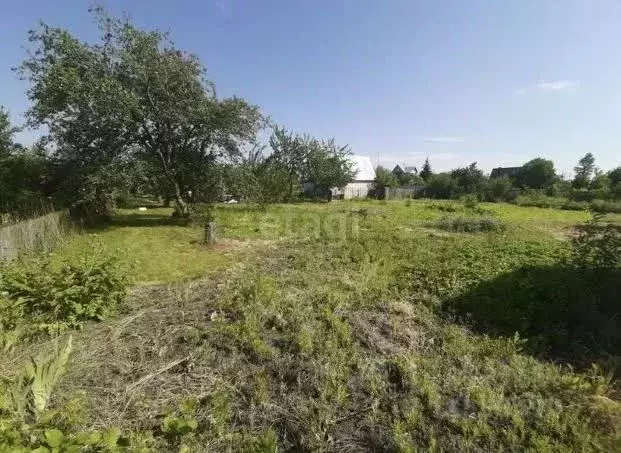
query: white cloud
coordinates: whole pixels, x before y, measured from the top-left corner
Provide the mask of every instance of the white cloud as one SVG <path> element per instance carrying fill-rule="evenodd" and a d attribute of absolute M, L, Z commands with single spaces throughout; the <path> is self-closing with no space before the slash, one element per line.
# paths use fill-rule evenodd
<path fill-rule="evenodd" d="M 575 91 L 579 87 L 579 83 L 577 81 L 563 80 L 558 80 L 556 81 L 540 81 L 534 85 L 516 90 L 514 94 L 522 95 L 533 92 L 557 92 L 566 91 L 564 92 Z"/>
<path fill-rule="evenodd" d="M 465 141 L 465 139 L 461 137 L 445 136 L 434 136 L 432 137 L 426 137 L 425 136 L 424 141 L 430 143 L 461 143 Z"/>

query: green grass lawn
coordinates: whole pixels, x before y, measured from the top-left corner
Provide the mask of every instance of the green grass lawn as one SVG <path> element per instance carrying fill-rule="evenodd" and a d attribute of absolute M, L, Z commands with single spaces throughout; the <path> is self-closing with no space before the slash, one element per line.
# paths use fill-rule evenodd
<path fill-rule="evenodd" d="M 221 269 L 231 263 L 231 255 L 236 246 L 228 244 L 221 247 L 209 247 L 202 244 L 202 229 L 176 225 L 171 217 L 172 209 L 162 208 L 154 208 L 147 211 L 127 210 L 120 210 L 110 225 L 70 237 L 55 253 L 58 260 L 71 260 L 89 251 L 92 247 L 101 248 L 106 252 L 119 256 L 131 269 L 133 281 L 138 284 L 153 283 L 168 283 L 199 278 L 210 271 Z"/>
<path fill-rule="evenodd" d="M 230 205 L 217 207 L 216 219 L 223 238 L 221 247 L 200 246 L 201 228 L 175 225 L 168 209 L 122 210 L 112 224 L 93 232 L 71 238 L 55 255 L 72 260 L 94 239 L 133 265 L 133 281 L 166 283 L 141 287 L 134 292 L 122 317 L 89 326 L 75 334 L 73 361 L 59 388 L 55 408 L 80 406 L 80 429 L 119 426 L 133 444 L 158 450 L 267 452 L 354 451 L 414 452 L 419 451 L 621 451 L 621 405 L 608 372 L 619 366 L 617 308 L 595 313 L 589 303 L 614 300 L 606 291 L 619 282 L 588 282 L 565 265 L 575 227 L 589 218 L 588 213 L 482 203 L 475 211 L 455 202 L 418 200 L 409 202 L 348 201 L 266 206 Z M 462 233 L 439 227 L 439 221 L 446 216 L 467 221 L 492 218 L 504 227 L 490 232 Z M 8 364 L 28 354 L 51 346 L 37 343 L 12 352 Z"/>

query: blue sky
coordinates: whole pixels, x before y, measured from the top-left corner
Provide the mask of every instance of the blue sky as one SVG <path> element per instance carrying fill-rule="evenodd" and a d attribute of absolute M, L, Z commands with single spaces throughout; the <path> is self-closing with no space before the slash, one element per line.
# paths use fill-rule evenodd
<path fill-rule="evenodd" d="M 474 161 L 488 171 L 495 166 L 518 165 L 536 156 L 552 158 L 560 171 L 569 174 L 577 159 L 589 151 L 595 154 L 598 165 L 606 169 L 621 165 L 621 60 L 617 49 L 621 40 L 621 2 L 612 0 L 241 0 L 101 1 L 115 15 L 126 11 L 139 26 L 169 29 L 178 47 L 198 53 L 221 96 L 238 94 L 259 105 L 272 119 L 294 130 L 351 144 L 353 152 L 370 156 L 374 163 L 420 165 L 427 155 L 435 170 L 445 170 Z M 27 32 L 39 19 L 65 27 L 84 39 L 93 39 L 97 34 L 87 10 L 90 1 L 21 0 L 3 5 L 0 26 L 0 100 L 18 122 L 28 106 L 24 85 L 9 69 L 23 59 Z M 31 142 L 36 132 L 24 132 L 20 139 Z"/>

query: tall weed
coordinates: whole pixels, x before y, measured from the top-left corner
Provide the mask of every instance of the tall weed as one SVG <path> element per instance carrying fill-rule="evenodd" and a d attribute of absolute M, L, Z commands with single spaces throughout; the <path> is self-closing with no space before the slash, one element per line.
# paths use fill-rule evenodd
<path fill-rule="evenodd" d="M 5 347 L 7 338 L 17 331 L 28 337 L 42 332 L 53 333 L 69 327 L 79 327 L 83 322 L 91 320 L 99 321 L 110 315 L 124 300 L 128 281 L 125 271 L 116 257 L 103 255 L 96 252 L 83 256 L 75 263 L 64 263 L 59 267 L 54 265 L 51 254 L 39 258 L 25 259 L 0 264 L 0 339 L 5 336 Z"/>

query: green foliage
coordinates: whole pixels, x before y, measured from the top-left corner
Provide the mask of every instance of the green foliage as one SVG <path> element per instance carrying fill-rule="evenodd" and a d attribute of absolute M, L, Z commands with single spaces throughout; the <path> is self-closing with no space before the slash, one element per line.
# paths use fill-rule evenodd
<path fill-rule="evenodd" d="M 384 189 L 387 187 L 396 187 L 399 185 L 399 181 L 396 175 L 389 170 L 379 165 L 375 170 L 376 175 L 373 186 L 373 193 L 376 198 L 384 198 Z"/>
<path fill-rule="evenodd" d="M 195 417 L 198 403 L 195 399 L 187 399 L 180 405 L 179 410 L 173 413 L 166 415 L 162 421 L 161 430 L 167 440 L 171 446 L 176 446 L 182 441 L 183 437 L 189 435 L 198 429 L 198 423 Z"/>
<path fill-rule="evenodd" d="M 574 167 L 575 177 L 572 183 L 573 187 L 580 189 L 583 189 L 588 187 L 591 181 L 593 174 L 595 170 L 595 159 L 592 153 L 589 152 L 583 157 L 578 161 L 578 166 Z"/>
<path fill-rule="evenodd" d="M 79 41 L 66 30 L 43 25 L 30 33 L 30 41 L 34 48 L 19 69 L 22 76 L 33 84 L 28 95 L 34 103 L 28 114 L 32 125 L 46 124 L 57 146 L 56 154 L 65 167 L 64 174 L 70 176 L 72 201 L 86 201 L 99 209 L 106 206 L 106 200 L 114 197 L 119 177 L 123 179 L 127 161 L 137 159 L 143 162 L 152 179 L 164 179 L 173 192 L 180 215 L 187 214 L 186 192 L 198 184 L 204 187 L 204 181 L 196 177 L 219 156 L 233 157 L 240 153 L 240 146 L 253 140 L 264 121 L 257 108 L 236 97 L 221 100 L 216 98 L 213 83 L 206 81 L 204 68 L 196 56 L 176 49 L 165 32 L 139 30 L 127 18 L 120 20 L 109 17 L 98 7 L 93 12 L 101 33 L 100 41 L 93 44 Z M 85 200 L 81 197 L 85 191 L 88 196 Z"/>
<path fill-rule="evenodd" d="M 272 153 L 258 169 L 258 179 L 263 189 L 263 200 L 268 201 L 292 201 L 298 197 L 301 183 L 307 183 L 312 186 L 314 196 L 324 196 L 334 187 L 344 187 L 354 176 L 351 162 L 348 157 L 350 153 L 348 146 L 338 146 L 333 139 L 320 141 L 312 137 L 295 135 L 283 128 L 275 127 L 270 138 L 270 145 Z"/>
<path fill-rule="evenodd" d="M 206 225 L 207 223 L 214 222 L 216 218 L 216 213 L 215 208 L 213 204 L 195 204 L 190 207 L 190 219 L 200 225 Z"/>
<path fill-rule="evenodd" d="M 0 105 L 0 160 L 8 156 L 14 152 L 18 146 L 14 141 L 13 137 L 15 133 L 19 132 L 20 129 L 11 125 L 9 114 L 4 108 L 4 107 Z"/>
<path fill-rule="evenodd" d="M 453 179 L 460 193 L 469 194 L 474 194 L 478 193 L 482 190 L 485 180 L 482 170 L 478 169 L 476 166 L 476 161 L 467 167 L 453 169 L 450 173 L 451 178 Z"/>
<path fill-rule="evenodd" d="M 621 167 L 616 167 L 616 168 L 612 170 L 607 173 L 607 176 L 612 187 L 617 187 L 621 186 Z"/>
<path fill-rule="evenodd" d="M 610 271 L 616 268 L 621 268 L 621 227 L 610 222 L 604 222 L 602 214 L 595 214 L 592 219 L 580 228 L 578 235 L 572 238 L 572 262 L 579 267 L 584 269 L 593 268 L 604 271 L 606 270 Z"/>
<path fill-rule="evenodd" d="M 429 160 L 428 156 L 425 160 L 423 167 L 420 172 L 419 175 L 425 182 L 428 182 L 432 175 L 433 174 Z"/>
<path fill-rule="evenodd" d="M 341 188 L 348 184 L 355 176 L 352 166 L 352 162 L 348 158 L 350 152 L 348 146 L 337 146 L 334 139 L 326 141 L 320 142 L 316 140 L 307 138 L 304 144 L 307 151 L 305 159 L 305 164 L 303 176 L 303 181 L 313 184 L 316 193 L 326 193 L 335 187 Z"/>
<path fill-rule="evenodd" d="M 425 193 L 427 197 L 432 198 L 448 199 L 457 197 L 459 194 L 459 190 L 454 179 L 447 173 L 441 173 L 435 174 L 427 178 L 427 185 L 425 189 Z"/>
<path fill-rule="evenodd" d="M 506 229 L 506 225 L 497 219 L 491 218 L 477 218 L 455 217 L 442 217 L 436 224 L 437 228 L 448 231 L 472 233 L 487 232 L 501 232 Z"/>
<path fill-rule="evenodd" d="M 12 331 L 18 331 L 25 335 L 35 335 L 46 331 L 50 333 L 57 332 L 67 327 L 78 327 L 86 320 L 101 320 L 110 315 L 124 299 L 128 281 L 123 268 L 119 266 L 117 258 L 96 253 L 80 258 L 78 262 L 54 267 L 51 256 L 35 259 L 26 259 L 15 262 L 1 263 L 0 291 L 3 295 L 3 301 L 1 305 L 3 334 Z"/>
<path fill-rule="evenodd" d="M 536 158 L 523 165 L 516 178 L 516 182 L 520 187 L 535 189 L 544 189 L 551 186 L 557 178 L 553 162 L 542 158 Z"/>
<path fill-rule="evenodd" d="M 514 196 L 515 192 L 513 189 L 513 181 L 507 176 L 505 175 L 501 177 L 493 178 L 488 180 L 484 190 L 484 196 L 486 200 L 495 202 L 506 201 L 511 201 Z"/>
<path fill-rule="evenodd" d="M 579 201 L 558 197 L 551 197 L 546 195 L 541 191 L 528 191 L 523 194 L 518 196 L 514 201 L 515 204 L 522 206 L 527 206 L 543 208 L 553 208 L 567 210 L 591 210 L 597 212 L 602 212 L 621 213 L 621 202 L 613 201 L 593 199 L 588 201 Z"/>

